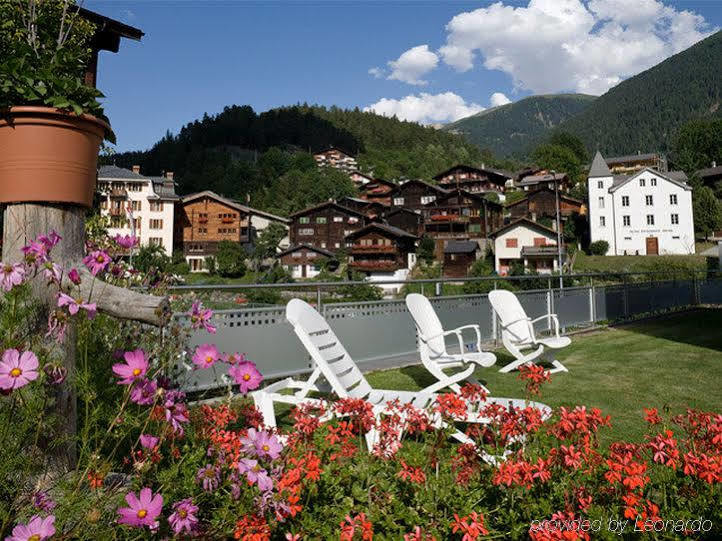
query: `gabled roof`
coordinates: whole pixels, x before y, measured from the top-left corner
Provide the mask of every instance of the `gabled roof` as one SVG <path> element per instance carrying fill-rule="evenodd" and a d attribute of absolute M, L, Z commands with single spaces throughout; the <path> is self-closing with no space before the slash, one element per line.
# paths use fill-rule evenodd
<path fill-rule="evenodd" d="M 349 175 L 353 175 L 353 174 L 362 176 L 370 180 L 374 180 L 374 178 L 368 174 L 362 172 L 358 170 L 353 170 L 348 172 Z"/>
<path fill-rule="evenodd" d="M 528 201 L 530 197 L 536 197 L 542 193 L 546 192 L 550 194 L 555 195 L 555 191 L 546 186 L 540 189 L 529 193 L 522 198 L 509 204 L 503 205 L 507 208 L 513 207 L 520 204 Z M 583 205 L 583 201 L 572 197 L 560 191 L 559 196 L 560 200 L 564 200 L 569 201 L 576 204 Z"/>
<path fill-rule="evenodd" d="M 489 234 L 490 239 L 496 237 L 508 231 L 517 227 L 526 227 L 547 234 L 555 235 L 558 233 L 552 229 L 542 225 L 528 218 L 524 217 L 507 224 Z"/>
<path fill-rule="evenodd" d="M 355 157 L 356 156 L 352 153 L 333 145 L 324 148 L 320 150 L 314 152 L 313 155 L 316 155 L 324 153 L 335 150 L 351 157 Z"/>
<path fill-rule="evenodd" d="M 612 187 L 609 188 L 609 193 L 615 192 L 617 190 L 642 174 L 648 172 L 652 174 L 656 177 L 662 178 L 686 190 L 691 191 L 692 187 L 682 181 L 671 178 L 668 174 L 660 172 L 649 167 L 646 167 L 632 175 L 624 176 L 615 176 Z"/>
<path fill-rule="evenodd" d="M 242 212 L 252 215 L 262 216 L 274 221 L 278 221 L 284 223 L 288 223 L 290 219 L 279 216 L 244 205 L 238 202 L 224 197 L 210 190 L 205 190 L 203 191 L 181 197 L 181 203 L 184 204 L 203 197 L 208 197 L 216 200 L 228 206 L 236 209 Z"/>
<path fill-rule="evenodd" d="M 356 204 L 368 206 L 379 206 L 385 209 L 390 207 L 378 201 L 374 201 L 360 198 L 357 198 L 349 196 L 345 196 L 337 200 L 337 204 L 342 204 L 345 200 Z"/>
<path fill-rule="evenodd" d="M 346 207 L 340 204 L 335 201 L 327 201 L 317 205 L 305 208 L 290 215 L 289 217 L 292 219 L 314 211 L 319 210 L 326 207 L 331 206 L 340 210 L 347 213 L 352 214 L 361 218 L 366 216 L 362 213 L 353 209 Z"/>
<path fill-rule="evenodd" d="M 479 168 L 467 165 L 461 164 L 457 164 L 446 170 L 434 176 L 433 179 L 438 181 L 439 180 L 453 171 L 458 169 L 462 169 L 468 171 L 476 172 L 480 172 L 488 175 L 495 176 L 503 177 L 506 179 L 512 178 L 512 175 L 508 172 L 496 169 L 483 167 Z"/>
<path fill-rule="evenodd" d="M 588 175 L 589 178 L 598 177 L 606 177 L 613 176 L 609 168 L 600 151 L 597 150 L 591 165 Z"/>
<path fill-rule="evenodd" d="M 696 175 L 702 178 L 714 176 L 722 175 L 722 166 L 714 166 L 716 167 L 704 168 L 696 171 Z"/>
<path fill-rule="evenodd" d="M 475 241 L 461 240 L 463 241 L 455 240 L 449 240 L 444 248 L 444 253 L 454 254 L 457 253 L 473 253 L 480 249 L 479 244 Z"/>
<path fill-rule="evenodd" d="M 384 217 L 396 214 L 402 212 L 416 215 L 417 216 L 421 216 L 421 214 L 415 210 L 407 207 L 398 206 L 400 207 L 386 207 L 386 210 L 384 212 Z"/>
<path fill-rule="evenodd" d="M 406 181 L 399 185 L 398 185 L 400 189 L 408 185 L 413 184 L 420 184 L 437 192 L 437 193 L 444 194 L 449 192 L 445 189 L 444 189 L 437 185 L 435 185 L 419 179 L 411 179 Z"/>
<path fill-rule="evenodd" d="M 385 185 L 393 189 L 397 189 L 399 185 L 397 183 L 387 180 L 379 178 L 375 178 L 368 183 L 361 186 L 359 189 L 363 191 L 370 189 L 374 189 L 375 185 L 380 184 Z"/>
<path fill-rule="evenodd" d="M 418 237 L 407 232 L 399 228 L 380 222 L 372 222 L 364 227 L 353 232 L 345 236 L 345 238 L 352 238 L 360 236 L 366 233 L 370 230 L 376 229 L 398 238 L 402 238 L 417 239 Z"/>
<path fill-rule="evenodd" d="M 99 168 L 98 175 L 98 179 L 119 179 L 128 180 L 147 181 L 151 178 L 137 173 L 136 173 L 129 169 L 123 168 L 113 165 L 104 165 Z"/>
<path fill-rule="evenodd" d="M 299 244 L 292 246 L 287 249 L 280 252 L 276 254 L 277 258 L 297 251 L 303 249 L 309 250 L 318 253 L 327 257 L 334 257 L 333 253 L 327 250 L 320 248 L 307 244 Z"/>
<path fill-rule="evenodd" d="M 682 182 L 686 183 L 689 179 L 684 171 L 679 170 L 677 171 L 668 171 L 664 173 L 668 178 Z"/>
<path fill-rule="evenodd" d="M 525 177 L 516 184 L 520 186 L 531 185 L 547 182 L 559 181 L 563 180 L 569 176 L 565 173 L 555 173 L 554 175 L 550 174 L 530 175 Z"/>
<path fill-rule="evenodd" d="M 452 188 L 447 190 L 445 194 L 440 195 L 437 200 L 426 204 L 425 206 L 431 208 L 439 201 L 443 201 L 455 196 L 461 196 L 470 198 L 478 201 L 483 204 L 485 203 L 490 206 L 494 206 L 501 210 L 504 205 L 489 200 L 480 194 L 471 192 L 463 189 Z M 495 192 L 487 192 L 490 193 L 497 193 Z"/>
<path fill-rule="evenodd" d="M 637 161 L 641 161 L 655 159 L 659 157 L 659 153 L 645 153 L 643 154 L 639 153 L 637 154 L 627 155 L 608 158 L 605 160 L 607 164 L 628 163 L 632 163 Z"/>
<path fill-rule="evenodd" d="M 165 177 L 151 177 L 153 191 L 160 199 L 167 200 L 180 200 L 180 197 L 175 192 L 175 184 L 172 180 Z"/>

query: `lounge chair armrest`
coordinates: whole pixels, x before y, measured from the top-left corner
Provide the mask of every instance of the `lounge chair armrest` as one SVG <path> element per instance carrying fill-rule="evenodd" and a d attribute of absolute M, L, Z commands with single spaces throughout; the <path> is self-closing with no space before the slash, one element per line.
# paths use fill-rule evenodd
<path fill-rule="evenodd" d="M 530 321 L 532 325 L 540 321 L 544 320 L 548 320 L 552 322 L 554 326 L 554 331 L 557 337 L 559 337 L 559 323 L 558 318 L 556 314 L 547 314 Z"/>
<path fill-rule="evenodd" d="M 471 376 L 476 368 L 476 364 L 470 363 L 470 366 L 464 370 L 451 375 L 444 379 L 440 380 L 433 384 L 419 391 L 419 393 L 429 394 L 434 393 L 444 388 L 464 380 Z"/>
<path fill-rule="evenodd" d="M 530 322 L 531 322 L 531 319 L 527 317 L 522 317 L 524 318 L 519 318 L 506 323 L 507 324 L 501 323 L 501 327 L 505 329 L 516 323 L 523 322 L 523 321 Z"/>
<path fill-rule="evenodd" d="M 475 324 L 468 324 L 457 328 L 439 333 L 430 337 L 426 337 L 420 334 L 419 337 L 423 342 L 427 343 L 434 339 L 444 337 L 453 334 L 457 336 L 461 354 L 464 352 L 463 336 L 462 331 L 469 329 L 475 329 L 477 340 L 476 339 L 477 351 L 481 351 L 481 334 L 479 325 Z"/>

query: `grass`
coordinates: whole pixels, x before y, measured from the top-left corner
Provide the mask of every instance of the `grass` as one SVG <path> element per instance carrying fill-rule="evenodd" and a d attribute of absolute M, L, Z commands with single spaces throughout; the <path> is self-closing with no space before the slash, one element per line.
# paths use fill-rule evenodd
<path fill-rule="evenodd" d="M 557 357 L 569 369 L 568 373 L 553 374 L 551 382 L 543 387 L 541 401 L 553 407 L 581 405 L 598 408 L 612 417 L 612 428 L 603 430 L 602 441 L 607 444 L 618 439 L 641 440 L 646 428 L 642 407 L 669 408 L 673 414 L 683 413 L 687 407 L 722 412 L 722 309 L 704 309 L 602 330 L 574 337 L 572 345 L 561 351 Z M 373 387 L 392 389 L 417 390 L 434 382 L 434 378 L 420 365 L 371 373 L 366 376 Z M 494 396 L 524 397 L 524 386 L 516 377 L 516 373 L 502 374 L 493 368 L 478 370 L 476 376 L 488 386 Z M 513 359 L 502 350 L 497 351 L 497 367 L 507 364 Z"/>
<path fill-rule="evenodd" d="M 679 272 L 702 271 L 707 270 L 707 257 L 699 255 L 672 255 L 648 256 L 644 255 L 612 256 L 590 256 L 580 250 L 577 254 L 573 269 L 575 273 L 604 273 L 627 272 L 665 272 L 672 271 Z"/>

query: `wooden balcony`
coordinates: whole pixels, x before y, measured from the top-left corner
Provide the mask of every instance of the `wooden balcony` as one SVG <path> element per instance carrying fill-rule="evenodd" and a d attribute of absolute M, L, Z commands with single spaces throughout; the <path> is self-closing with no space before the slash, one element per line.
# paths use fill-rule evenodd
<path fill-rule="evenodd" d="M 432 222 L 446 222 L 465 223 L 469 223 L 469 216 L 464 216 L 452 214 L 442 215 L 444 214 L 432 214 L 430 217 Z"/>
<path fill-rule="evenodd" d="M 352 253 L 393 253 L 396 251 L 396 247 L 392 245 L 354 245 L 350 248 Z"/>
<path fill-rule="evenodd" d="M 235 222 L 234 218 L 229 217 L 225 217 L 221 219 L 221 223 L 226 224 L 231 224 Z"/>
<path fill-rule="evenodd" d="M 123 208 L 110 208 L 108 212 L 110 216 L 125 216 L 126 212 L 127 211 Z"/>

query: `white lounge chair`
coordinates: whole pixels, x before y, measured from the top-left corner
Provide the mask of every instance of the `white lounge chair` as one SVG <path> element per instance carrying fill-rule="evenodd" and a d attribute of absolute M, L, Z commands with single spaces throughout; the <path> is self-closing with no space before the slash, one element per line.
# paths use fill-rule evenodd
<path fill-rule="evenodd" d="M 468 381 L 481 385 L 487 393 L 487 388 L 471 377 L 476 366 L 489 367 L 496 363 L 496 357 L 493 353 L 481 351 L 481 334 L 479 326 L 475 324 L 466 325 L 445 332 L 432 305 L 426 296 L 415 293 L 406 296 L 405 302 L 417 329 L 420 358 L 426 369 L 430 372 L 441 382 L 448 380 L 452 377 L 444 373 L 445 369 L 466 367 L 465 373 L 469 373 Z M 463 335 L 464 330 L 475 330 L 475 351 L 466 351 Z M 449 353 L 446 346 L 445 337 L 451 335 L 455 335 L 458 341 L 459 353 Z M 446 384 L 454 391 L 459 392 L 461 387 L 455 382 Z"/>
<path fill-rule="evenodd" d="M 527 316 L 525 311 L 515 294 L 506 290 L 494 290 L 489 293 L 489 300 L 501 323 L 502 341 L 507 351 L 515 357 L 514 361 L 499 370 L 505 373 L 517 369 L 523 365 L 533 363 L 540 359 L 549 362 L 554 366 L 549 373 L 569 371 L 562 363 L 554 358 L 554 352 L 571 344 L 570 338 L 559 335 L 559 322 L 556 314 L 548 314 L 533 320 Z M 549 320 L 553 325 L 554 335 L 550 337 L 537 338 L 534 328 L 534 324 L 543 320 Z"/>
<path fill-rule="evenodd" d="M 290 378 L 280 381 L 253 393 L 253 397 L 264 418 L 266 426 L 276 426 L 274 402 L 297 404 L 319 400 L 307 397 L 309 392 L 319 390 L 315 383 L 321 376 L 326 380 L 335 394 L 342 398 L 350 397 L 365 400 L 373 405 L 374 416 L 382 416 L 388 404 L 396 400 L 403 404 L 410 404 L 418 408 L 426 408 L 436 400 L 436 391 L 468 377 L 467 370 L 444 381 L 440 381 L 418 392 L 376 389 L 372 388 L 324 318 L 311 306 L 299 299 L 293 299 L 287 304 L 286 317 L 313 360 L 314 369 L 307 382 L 297 382 Z M 528 402 L 522 399 L 488 398 L 486 403 L 498 403 L 507 408 L 512 407 L 521 408 L 532 406 L 541 409 L 546 417 L 552 412 L 548 406 L 535 402 Z M 470 411 L 464 422 L 485 423 L 490 420 Z M 366 434 L 367 445 L 370 451 L 379 439 L 375 429 Z M 463 443 L 473 443 L 463 432 L 457 430 L 452 436 Z M 293 395 L 279 394 L 282 389 L 301 389 Z M 444 426 L 438 416 L 434 421 L 436 426 Z"/>

